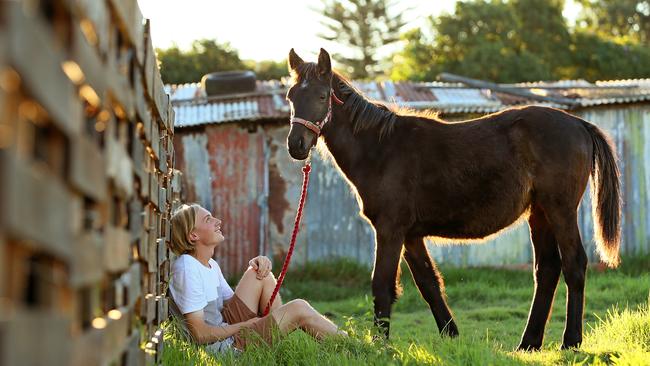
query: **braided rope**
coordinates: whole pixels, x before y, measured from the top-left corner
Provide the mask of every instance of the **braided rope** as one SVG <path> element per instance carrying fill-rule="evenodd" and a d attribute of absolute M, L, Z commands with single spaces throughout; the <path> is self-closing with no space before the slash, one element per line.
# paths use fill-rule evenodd
<path fill-rule="evenodd" d="M 281 272 L 278 278 L 277 283 L 266 308 L 262 316 L 266 316 L 270 311 L 271 305 L 278 293 L 288 269 L 288 267 L 294 248 L 296 239 L 298 232 L 303 210 L 304 203 L 307 195 L 307 188 L 311 167 L 308 162 L 303 168 L 303 181 L 300 201 L 295 220 L 289 249 L 285 258 Z"/>

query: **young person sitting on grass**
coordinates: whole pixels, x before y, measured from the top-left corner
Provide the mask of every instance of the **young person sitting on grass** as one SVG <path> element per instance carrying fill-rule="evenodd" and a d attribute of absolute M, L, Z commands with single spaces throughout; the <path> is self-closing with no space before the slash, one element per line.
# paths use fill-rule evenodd
<path fill-rule="evenodd" d="M 174 212 L 171 219 L 172 231 L 170 248 L 178 257 L 172 265 L 170 292 L 173 300 L 183 317 L 184 322 L 193 340 L 200 344 L 207 344 L 208 351 L 217 352 L 233 347 L 242 351 L 252 342 L 262 340 L 272 346 L 274 334 L 286 334 L 300 328 L 318 340 L 327 335 L 339 334 L 346 335 L 336 325 L 319 313 L 304 300 L 299 299 L 283 304 L 279 296 L 276 297 L 267 316 L 259 317 L 266 307 L 276 284 L 276 280 L 271 270 L 271 262 L 267 257 L 259 256 L 250 260 L 248 268 L 239 282 L 234 292 L 226 281 L 216 261 L 212 259 L 216 247 L 226 240 L 221 230 L 221 220 L 212 216 L 209 211 L 197 204 L 183 205 Z"/>

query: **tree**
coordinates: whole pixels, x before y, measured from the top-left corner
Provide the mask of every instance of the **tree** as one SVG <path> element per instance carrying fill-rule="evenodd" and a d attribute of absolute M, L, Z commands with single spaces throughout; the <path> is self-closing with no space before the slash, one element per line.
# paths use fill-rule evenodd
<path fill-rule="evenodd" d="M 648 77 L 649 71 L 648 48 L 632 44 L 622 44 L 598 36 L 587 30 L 581 29 L 571 32 L 562 16 L 564 0 L 489 0 L 457 2 L 454 15 L 446 14 L 430 19 L 430 28 L 406 33 L 407 46 L 393 57 L 394 68 L 390 71 L 393 79 L 433 80 L 441 70 L 471 77 L 499 82 L 514 82 L 574 78 L 584 78 L 589 80 L 625 77 Z"/>
<path fill-rule="evenodd" d="M 268 60 L 259 61 L 249 60 L 244 61 L 246 68 L 254 71 L 258 80 L 278 80 L 284 77 L 289 75 L 287 67 L 287 60 L 278 61 Z"/>
<path fill-rule="evenodd" d="M 406 24 L 399 13 L 392 14 L 389 10 L 393 5 L 389 0 L 348 0 L 344 2 L 329 0 L 324 3 L 323 15 L 325 19 L 321 22 L 328 30 L 330 34 L 320 34 L 319 36 L 324 39 L 346 45 L 351 50 L 351 56 L 347 57 L 339 55 L 333 57 L 344 66 L 345 70 L 354 79 L 373 77 L 379 73 L 377 53 L 386 46 L 398 41 L 401 28 Z"/>
<path fill-rule="evenodd" d="M 592 80 L 624 79 L 650 76 L 650 48 L 634 44 L 620 44 L 610 39 L 603 38 L 592 32 L 584 30 L 578 30 L 574 36 L 574 43 L 576 51 L 573 56 L 573 65 L 572 76 Z"/>
<path fill-rule="evenodd" d="M 429 80 L 433 79 L 432 70 L 436 73 L 440 70 L 501 82 L 548 79 L 553 78 L 555 69 L 564 65 L 570 60 L 569 43 L 569 33 L 561 15 L 562 1 L 518 0 L 507 2 L 498 0 L 490 2 L 485 1 L 457 2 L 454 14 L 445 14 L 429 19 L 431 37 L 425 36 L 426 32 L 412 32 L 406 34 L 407 47 L 394 58 L 395 67 L 390 76 L 421 79 L 425 77 Z M 404 69 L 404 60 L 413 60 L 417 61 L 406 61 L 408 71 Z M 418 54 L 412 55 L 415 50 Z"/>
<path fill-rule="evenodd" d="M 582 20 L 585 24 L 586 28 L 598 33 L 605 38 L 614 37 L 632 41 L 647 45 L 650 43 L 650 0 L 581 0 L 583 6 L 582 15 Z"/>
<path fill-rule="evenodd" d="M 201 77 L 208 73 L 216 71 L 225 71 L 240 70 L 245 68 L 243 63 L 240 59 L 237 51 L 232 48 L 228 43 L 219 44 L 216 40 L 204 39 L 194 41 L 191 46 L 190 50 L 186 51 L 180 50 L 177 46 L 173 46 L 167 49 L 157 49 L 156 51 L 160 64 L 161 75 L 164 83 L 176 84 L 200 81 Z"/>

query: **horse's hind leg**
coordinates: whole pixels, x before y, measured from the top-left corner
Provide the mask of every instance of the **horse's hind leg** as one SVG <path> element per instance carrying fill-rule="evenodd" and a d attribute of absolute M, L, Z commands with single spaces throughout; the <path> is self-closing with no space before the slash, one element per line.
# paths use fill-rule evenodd
<path fill-rule="evenodd" d="M 561 258 L 562 272 L 564 276 L 567 288 L 567 300 L 566 321 L 562 345 L 563 349 L 579 347 L 582 341 L 582 328 L 584 305 L 584 292 L 586 271 L 588 260 L 581 241 L 577 220 L 577 214 L 575 209 L 556 209 L 547 211 L 547 216 L 554 229 L 555 236 L 557 240 Z"/>
<path fill-rule="evenodd" d="M 519 350 L 539 350 L 543 343 L 544 332 L 551 310 L 561 270 L 561 261 L 558 246 L 553 231 L 540 207 L 534 206 L 528 221 L 531 234 L 531 239 L 534 251 L 534 267 L 535 289 L 534 298 L 530 310 L 528 321 L 520 343 L 518 347 Z"/>
<path fill-rule="evenodd" d="M 407 238 L 405 242 L 405 251 L 404 255 L 416 284 L 420 292 L 429 305 L 441 334 L 445 335 L 456 336 L 459 334 L 457 326 L 454 321 L 445 300 L 443 280 L 429 254 L 422 237 L 416 238 Z"/>
<path fill-rule="evenodd" d="M 573 203 L 561 204 L 567 200 L 551 199 L 543 201 L 551 203 L 543 206 L 548 221 L 553 229 L 560 253 L 563 274 L 567 289 L 566 322 L 562 344 L 562 349 L 579 347 L 582 342 L 582 326 L 585 297 L 585 276 L 587 269 L 587 255 L 582 245 L 578 223 L 577 207 L 580 195 L 576 195 L 577 199 Z"/>

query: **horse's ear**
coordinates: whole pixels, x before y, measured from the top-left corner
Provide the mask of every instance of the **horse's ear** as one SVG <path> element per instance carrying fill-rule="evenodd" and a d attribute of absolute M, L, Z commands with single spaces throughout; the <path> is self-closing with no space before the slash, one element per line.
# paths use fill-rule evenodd
<path fill-rule="evenodd" d="M 294 50 L 293 48 L 292 48 L 289 53 L 288 59 L 289 71 L 293 71 L 294 70 L 299 66 L 303 64 L 305 62 L 298 55 Z"/>
<path fill-rule="evenodd" d="M 332 72 L 331 64 L 331 61 L 330 56 L 326 50 L 322 48 L 321 47 L 318 59 L 318 70 L 320 75 L 326 75 Z"/>

